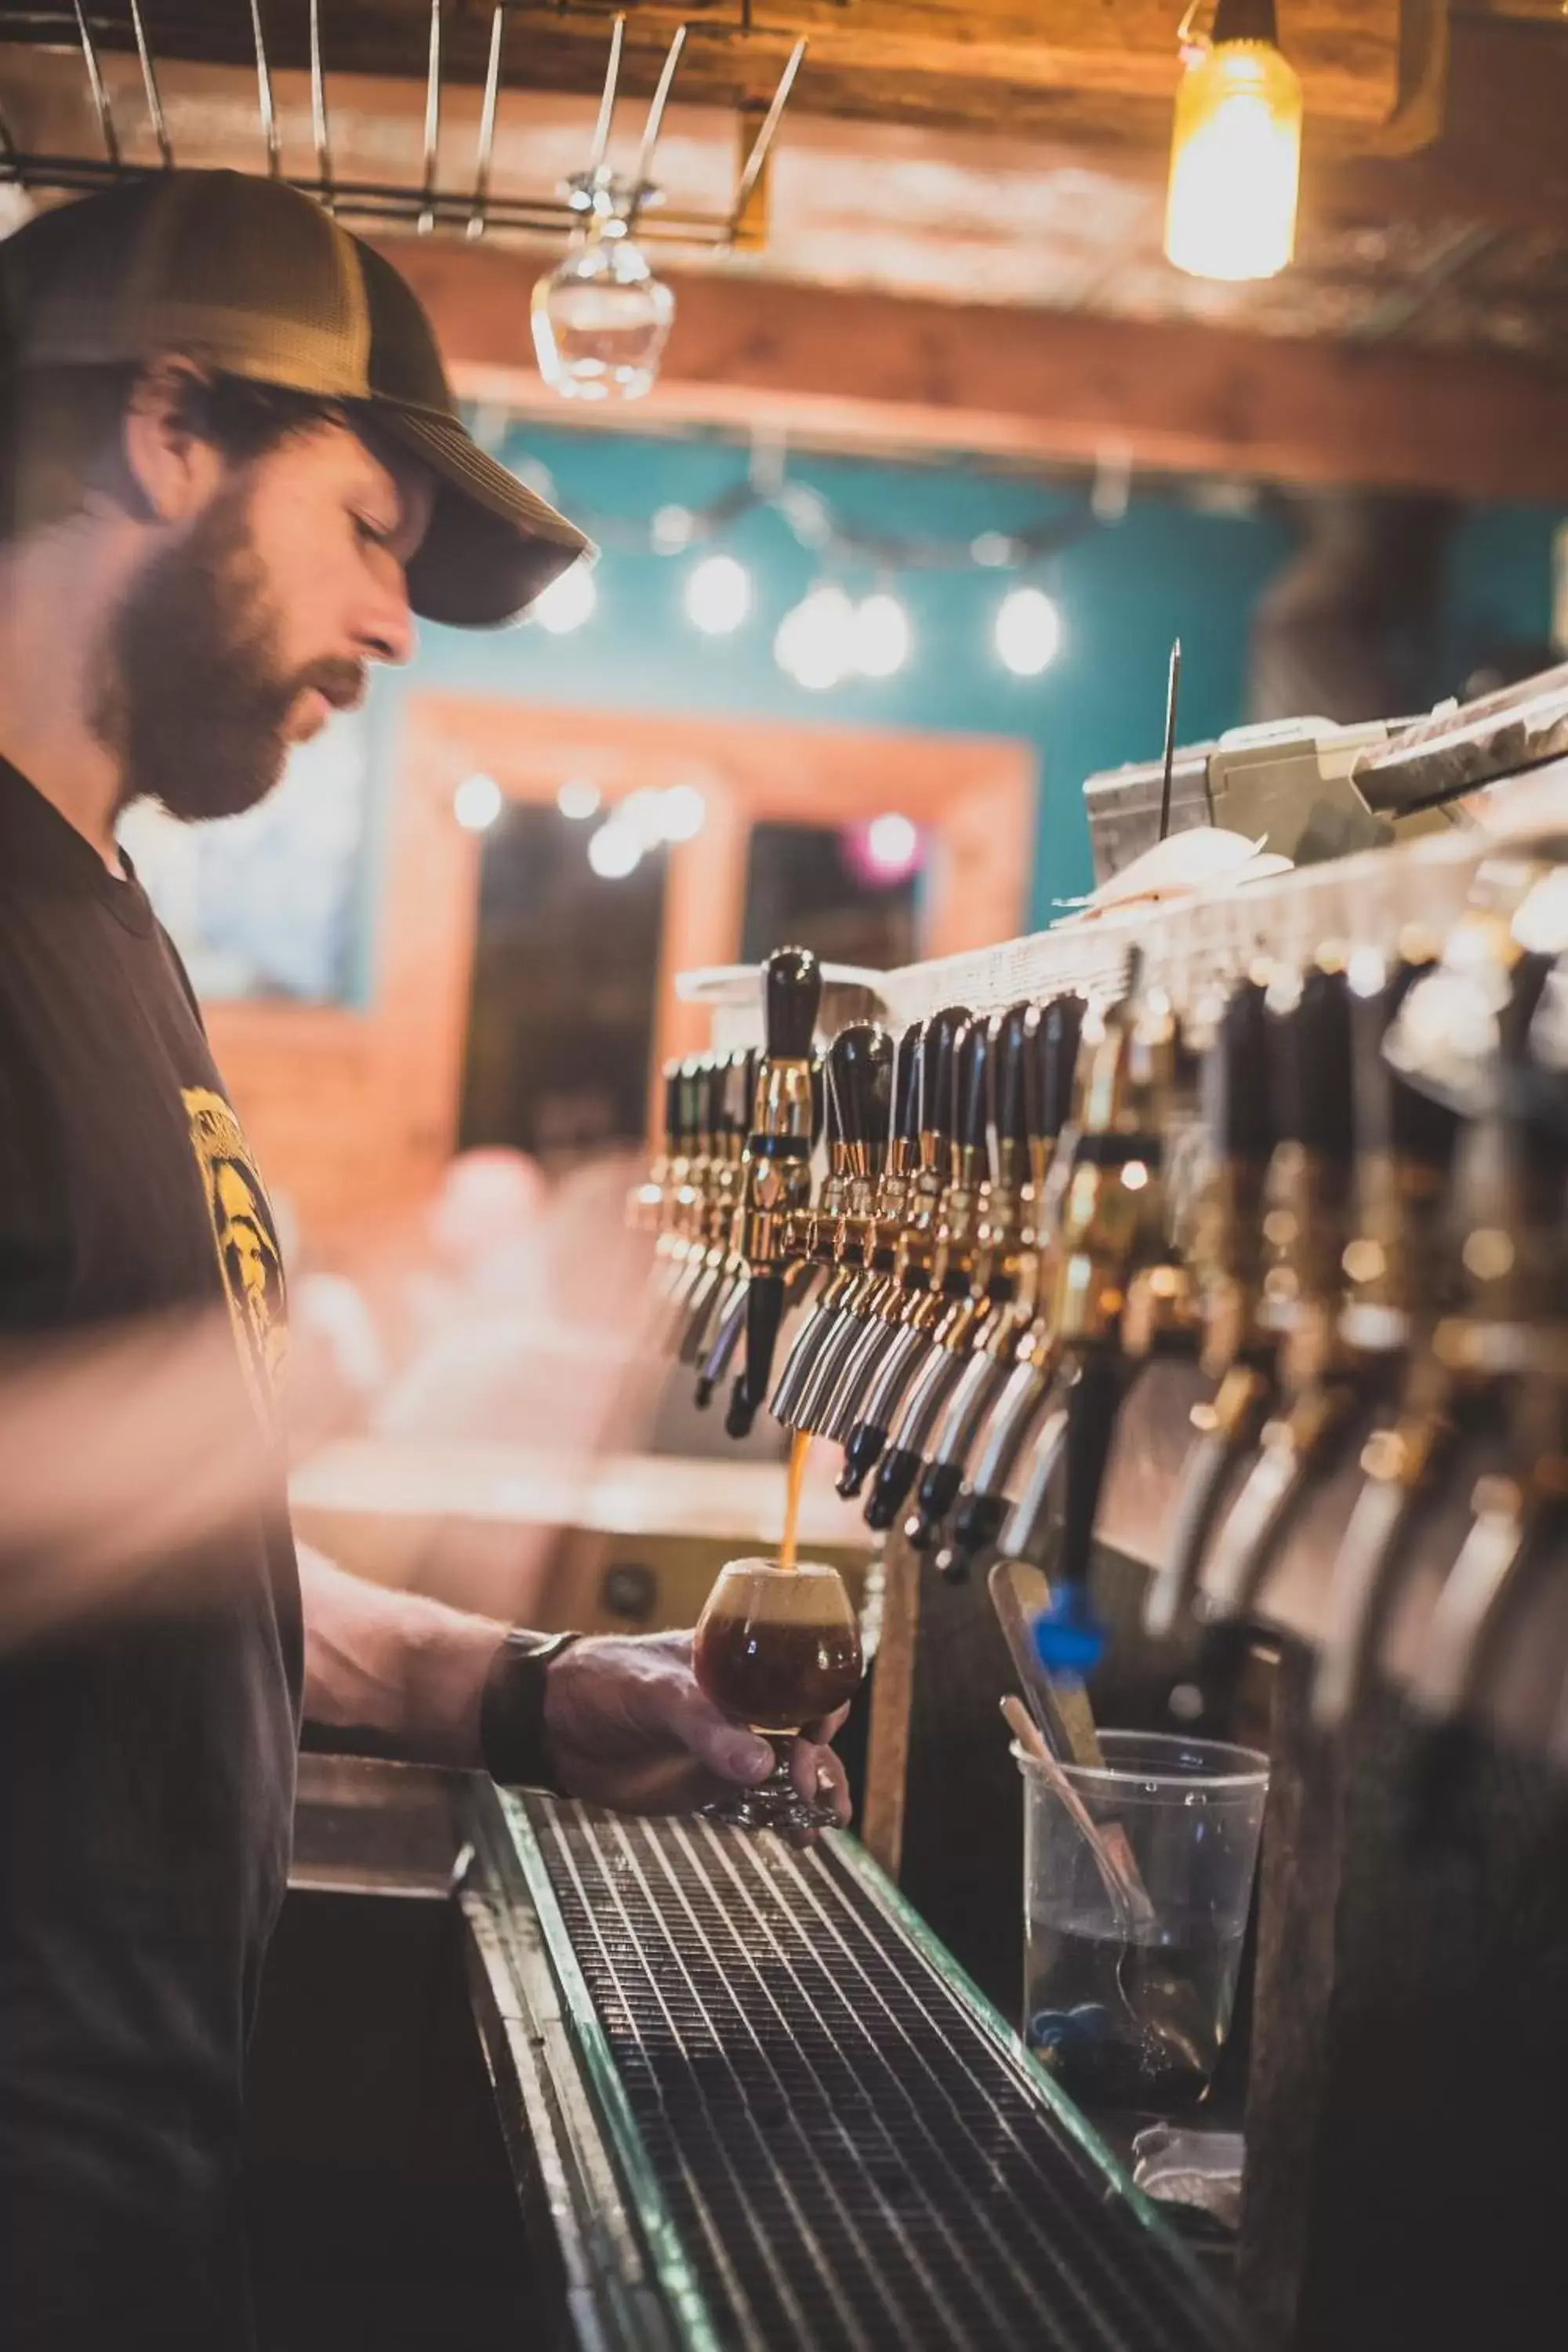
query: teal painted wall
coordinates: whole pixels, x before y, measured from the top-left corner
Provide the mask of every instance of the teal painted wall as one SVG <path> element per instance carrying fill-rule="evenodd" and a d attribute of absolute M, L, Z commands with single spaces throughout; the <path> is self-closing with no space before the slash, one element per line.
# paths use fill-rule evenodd
<path fill-rule="evenodd" d="M 670 559 L 647 552 L 647 522 L 662 504 L 702 507 L 742 477 L 743 456 L 723 444 L 530 428 L 502 453 L 516 465 L 529 456 L 548 468 L 558 501 L 602 537 L 597 612 L 579 632 L 557 638 L 531 626 L 478 636 L 426 626 L 416 665 L 379 700 L 377 732 L 395 725 L 395 698 L 406 685 L 634 708 L 753 712 L 799 721 L 1003 734 L 1028 740 L 1039 759 L 1041 805 L 1031 910 L 1037 925 L 1049 921 L 1053 900 L 1082 891 L 1091 877 L 1079 788 L 1091 772 L 1159 751 L 1168 645 L 1179 632 L 1184 650 L 1181 736 L 1190 741 L 1237 723 L 1241 709 L 1248 617 L 1256 597 L 1289 552 L 1289 532 L 1268 510 L 1220 511 L 1182 494 L 1137 494 L 1121 521 L 1055 553 L 1031 573 L 1063 608 L 1066 639 L 1055 666 L 1034 680 L 1012 677 L 991 646 L 990 617 L 1011 575 L 982 569 L 905 572 L 896 583 L 914 622 L 915 653 L 898 677 L 813 695 L 779 670 L 771 647 L 776 623 L 816 577 L 817 565 L 775 512 L 754 512 L 718 541 L 750 564 L 758 591 L 751 620 L 732 637 L 706 640 L 687 621 L 679 591 L 693 554 Z M 789 479 L 820 489 L 839 514 L 868 529 L 959 541 L 1077 510 L 1078 495 L 963 465 L 929 467 L 790 457 Z M 1454 690 L 1482 644 L 1500 635 L 1543 636 L 1548 624 L 1552 513 L 1531 509 L 1483 509 L 1463 519 L 1456 534 L 1445 614 L 1445 677 L 1434 690 Z"/>

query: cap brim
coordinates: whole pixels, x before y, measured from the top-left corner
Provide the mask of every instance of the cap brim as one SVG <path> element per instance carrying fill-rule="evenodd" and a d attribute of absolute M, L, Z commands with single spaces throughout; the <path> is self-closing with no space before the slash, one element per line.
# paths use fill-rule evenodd
<path fill-rule="evenodd" d="M 458 627 L 498 626 L 521 615 L 535 598 L 579 558 L 597 553 L 588 537 L 478 446 L 457 420 L 374 399 L 369 405 L 376 424 L 427 467 L 436 478 L 436 498 L 429 525 L 407 572 L 410 604 L 420 616 Z"/>

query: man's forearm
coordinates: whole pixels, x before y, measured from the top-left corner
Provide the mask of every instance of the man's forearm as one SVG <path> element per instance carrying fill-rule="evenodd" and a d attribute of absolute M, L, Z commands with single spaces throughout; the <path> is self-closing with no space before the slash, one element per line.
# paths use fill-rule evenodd
<path fill-rule="evenodd" d="M 457 1610 L 424 1596 L 390 1591 L 343 1571 L 310 1546 L 299 1545 L 305 1628 L 305 1715 L 309 1721 L 335 1730 L 373 1732 L 378 1748 L 410 1759 L 471 1768 L 479 1764 L 479 1711 L 486 1675 L 507 1628 L 499 1622 Z"/>

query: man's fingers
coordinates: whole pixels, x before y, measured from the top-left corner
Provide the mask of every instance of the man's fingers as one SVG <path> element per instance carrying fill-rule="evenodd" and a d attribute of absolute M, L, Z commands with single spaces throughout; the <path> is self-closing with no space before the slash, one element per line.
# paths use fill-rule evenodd
<path fill-rule="evenodd" d="M 726 1717 L 689 1679 L 669 1675 L 648 1685 L 648 1694 L 660 1727 L 669 1733 L 702 1764 L 726 1780 L 751 1786 L 765 1779 L 773 1767 L 774 1755 L 768 1742 Z"/>
<path fill-rule="evenodd" d="M 791 1760 L 791 1777 L 797 1790 L 807 1801 L 830 1807 L 840 1827 L 847 1826 L 852 1814 L 847 1776 L 841 1761 L 830 1747 L 802 1738 L 795 1742 Z"/>
<path fill-rule="evenodd" d="M 801 1737 L 810 1741 L 824 1744 L 831 1741 L 847 1719 L 851 1708 L 847 1704 L 826 1717 L 803 1727 Z"/>

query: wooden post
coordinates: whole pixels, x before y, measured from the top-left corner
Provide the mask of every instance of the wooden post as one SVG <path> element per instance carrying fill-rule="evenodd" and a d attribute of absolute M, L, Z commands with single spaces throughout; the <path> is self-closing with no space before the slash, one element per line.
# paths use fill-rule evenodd
<path fill-rule="evenodd" d="M 862 1811 L 862 1840 L 868 1853 L 888 1875 L 897 1881 L 901 1866 L 909 1746 L 920 1601 L 919 1560 L 897 1531 L 889 1537 L 880 1568 L 883 1578 L 882 1624 L 873 1678 L 865 1795 Z"/>
<path fill-rule="evenodd" d="M 1314 1654 L 1303 1644 L 1287 1642 L 1275 1676 L 1270 1780 L 1261 1865 L 1253 2037 L 1246 2119 L 1247 2151 L 1237 2284 L 1247 2313 L 1267 2346 L 1291 2342 L 1308 2254 L 1312 2163 L 1321 2111 L 1343 1835 L 1345 1742 L 1317 1732 L 1309 1707 Z"/>

